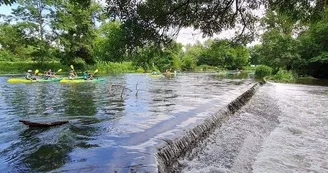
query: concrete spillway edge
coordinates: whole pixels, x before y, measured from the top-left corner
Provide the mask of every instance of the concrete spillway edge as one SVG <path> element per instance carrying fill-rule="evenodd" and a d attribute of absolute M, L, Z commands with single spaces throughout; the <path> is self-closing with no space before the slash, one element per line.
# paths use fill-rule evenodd
<path fill-rule="evenodd" d="M 186 152 L 190 151 L 195 147 L 196 147 L 198 143 L 206 138 L 211 133 L 217 128 L 221 126 L 222 122 L 227 118 L 232 115 L 248 102 L 254 94 L 259 87 L 266 82 L 260 82 L 254 84 L 246 91 L 234 100 L 214 114 L 206 119 L 201 123 L 195 127 L 187 131 L 185 134 L 169 143 L 165 144 L 163 147 L 159 148 L 156 154 L 158 172 L 163 173 L 171 172 L 170 169 L 172 165 L 176 162 L 179 157 L 183 156 Z"/>

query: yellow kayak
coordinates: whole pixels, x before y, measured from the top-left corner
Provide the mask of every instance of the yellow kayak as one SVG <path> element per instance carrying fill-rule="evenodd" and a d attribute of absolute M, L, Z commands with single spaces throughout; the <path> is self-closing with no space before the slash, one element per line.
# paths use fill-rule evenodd
<path fill-rule="evenodd" d="M 30 83 L 45 82 L 58 82 L 62 79 L 60 78 L 56 78 L 42 79 L 30 80 L 23 78 L 11 78 L 6 81 L 9 83 Z"/>
<path fill-rule="evenodd" d="M 91 79 L 93 80 L 87 79 L 89 80 L 81 79 L 73 79 L 65 78 L 61 80 L 60 79 L 60 83 L 78 83 L 93 82 L 100 82 L 106 80 L 104 79 Z"/>

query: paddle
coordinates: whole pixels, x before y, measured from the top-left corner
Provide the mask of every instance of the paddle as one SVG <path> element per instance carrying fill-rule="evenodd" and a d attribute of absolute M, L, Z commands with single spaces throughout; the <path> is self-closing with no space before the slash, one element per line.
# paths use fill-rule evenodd
<path fill-rule="evenodd" d="M 40 70 L 36 69 L 34 74 L 37 75 L 39 71 Z"/>
<path fill-rule="evenodd" d="M 71 68 L 74 72 L 76 77 L 77 77 L 77 73 L 76 73 L 73 65 L 70 65 Z"/>
<path fill-rule="evenodd" d="M 91 79 L 92 80 L 96 72 L 97 74 L 98 70 L 99 69 L 96 69 L 93 74 L 90 74 L 89 79 Z"/>
<path fill-rule="evenodd" d="M 53 77 L 54 76 L 58 73 L 62 71 L 62 69 L 59 69 L 57 72 L 53 73 Z"/>

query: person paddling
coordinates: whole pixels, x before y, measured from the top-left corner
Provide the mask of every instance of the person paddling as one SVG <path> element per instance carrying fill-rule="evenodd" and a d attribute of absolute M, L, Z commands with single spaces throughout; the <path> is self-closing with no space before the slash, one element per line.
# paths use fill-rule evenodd
<path fill-rule="evenodd" d="M 48 69 L 47 73 L 46 71 L 46 77 L 52 77 L 52 73 L 51 69 Z"/>
<path fill-rule="evenodd" d="M 28 70 L 26 74 L 25 73 L 25 78 L 28 80 L 36 80 L 36 78 L 32 76 L 32 70 Z"/>
<path fill-rule="evenodd" d="M 44 75 L 44 79 L 46 79 L 46 80 L 52 77 L 53 77 L 53 73 L 52 73 L 51 69 L 47 69 L 49 70 L 45 72 Z"/>
<path fill-rule="evenodd" d="M 69 74 L 69 79 L 72 79 L 76 77 L 76 74 L 74 70 L 71 70 Z"/>
<path fill-rule="evenodd" d="M 86 71 L 84 72 L 83 73 L 83 79 L 86 80 L 92 80 L 94 75 L 94 73 L 90 73 Z"/>

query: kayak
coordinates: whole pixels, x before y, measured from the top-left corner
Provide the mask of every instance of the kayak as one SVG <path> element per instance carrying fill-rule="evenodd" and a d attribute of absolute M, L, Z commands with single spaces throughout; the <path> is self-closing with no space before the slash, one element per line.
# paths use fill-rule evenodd
<path fill-rule="evenodd" d="M 42 79 L 30 80 L 23 78 L 11 78 L 6 82 L 11 83 L 30 83 L 45 82 L 58 82 L 63 78 L 56 78 Z"/>
<path fill-rule="evenodd" d="M 151 77 L 164 77 L 164 75 L 160 74 L 151 74 Z"/>
<path fill-rule="evenodd" d="M 105 79 L 100 78 L 100 79 L 98 78 L 90 80 L 89 78 L 88 80 L 82 79 L 71 79 L 65 78 L 61 80 L 60 79 L 60 83 L 78 83 L 93 82 L 101 82 L 105 80 Z"/>

